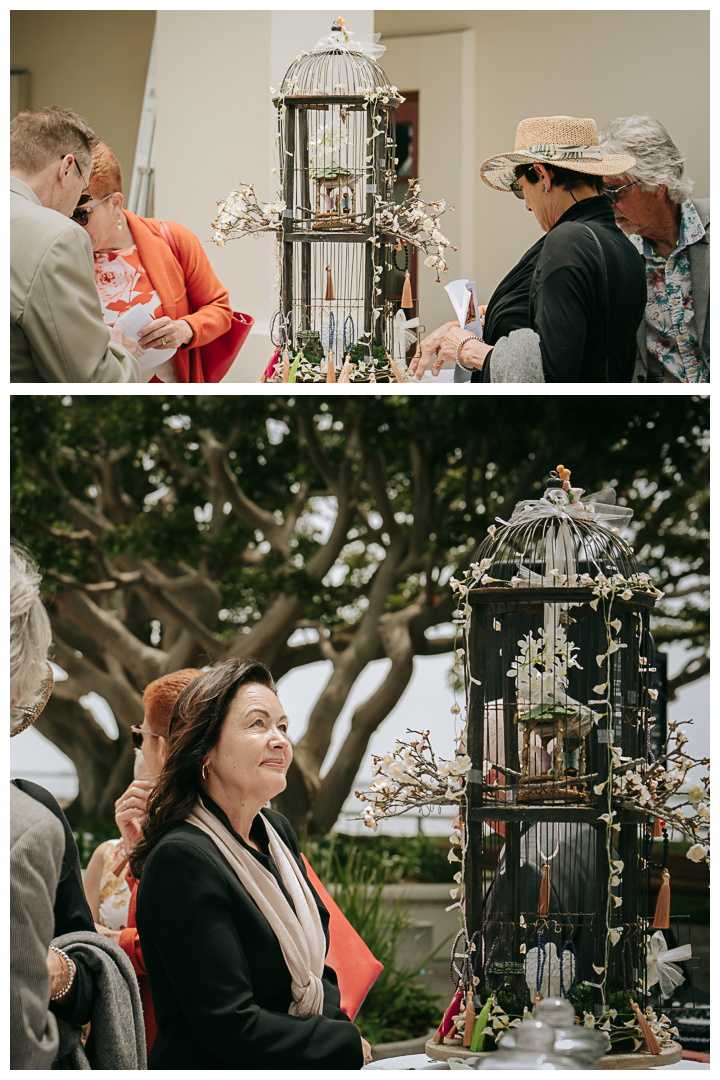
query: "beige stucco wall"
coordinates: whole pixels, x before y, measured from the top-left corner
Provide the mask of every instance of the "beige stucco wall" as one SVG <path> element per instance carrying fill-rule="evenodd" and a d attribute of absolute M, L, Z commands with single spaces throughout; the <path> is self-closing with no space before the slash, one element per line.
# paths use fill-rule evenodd
<path fill-rule="evenodd" d="M 95 11 L 29 10 L 11 12 L 10 68 L 29 70 L 30 108 L 58 105 L 72 109 L 84 117 L 103 140 L 111 146 L 123 169 L 126 195 L 130 187 L 138 126 L 155 21 L 155 11 Z"/>
<path fill-rule="evenodd" d="M 374 25 L 389 46 L 385 66 L 392 80 L 392 39 L 468 30 L 476 34 L 474 85 L 475 89 L 475 177 L 484 158 L 513 148 L 516 125 L 524 117 L 563 114 L 595 118 L 600 127 L 614 117 L 644 112 L 658 117 L 687 156 L 686 171 L 696 182 L 695 194 L 709 197 L 710 130 L 709 125 L 709 13 L 705 11 L 458 11 L 427 10 L 408 12 L 377 10 Z M 479 292 L 486 297 L 527 248 L 541 235 L 536 221 L 511 194 L 494 192 L 478 179 L 475 186 L 476 210 L 474 236 L 461 238 L 463 274 L 469 273 L 464 245 L 470 244 Z M 434 96 L 423 94 L 420 101 L 420 114 L 436 109 Z M 443 154 L 450 177 L 456 160 L 446 146 Z M 436 80 L 441 86 L 447 72 L 444 65 L 437 65 Z M 449 277 L 460 276 L 452 265 Z M 406 83 L 401 89 L 417 89 Z M 449 236 L 453 221 L 447 220 Z"/>

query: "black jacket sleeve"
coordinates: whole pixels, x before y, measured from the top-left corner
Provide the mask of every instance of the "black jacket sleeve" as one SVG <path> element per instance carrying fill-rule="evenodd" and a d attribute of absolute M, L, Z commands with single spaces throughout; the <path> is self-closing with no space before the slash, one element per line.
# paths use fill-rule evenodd
<path fill-rule="evenodd" d="M 343 1013 L 338 1015 L 339 995 L 334 973 L 323 980 L 328 1000 L 327 1012 L 304 1019 L 258 1005 L 253 989 L 253 974 L 243 944 L 229 882 L 210 855 L 193 838 L 185 836 L 156 847 L 143 875 L 138 906 L 138 923 L 141 940 L 148 934 L 194 1039 L 228 1068 L 299 1069 L 362 1068 L 363 1061 L 360 1034 Z M 148 951 L 144 950 L 154 998 L 156 994 Z M 157 1003 L 156 1016 L 161 1020 Z"/>
<path fill-rule="evenodd" d="M 95 932 L 94 921 L 84 891 L 78 850 L 69 824 L 58 802 L 51 793 L 39 785 L 25 779 L 19 779 L 15 781 L 17 787 L 50 810 L 59 819 L 65 834 L 65 850 L 54 905 L 54 938 L 77 931 Z M 94 994 L 93 974 L 82 959 L 73 958 L 76 967 L 75 988 L 70 1005 L 65 1005 L 62 1000 L 50 1003 L 51 1011 L 68 1022 L 83 1025 L 90 1019 Z"/>

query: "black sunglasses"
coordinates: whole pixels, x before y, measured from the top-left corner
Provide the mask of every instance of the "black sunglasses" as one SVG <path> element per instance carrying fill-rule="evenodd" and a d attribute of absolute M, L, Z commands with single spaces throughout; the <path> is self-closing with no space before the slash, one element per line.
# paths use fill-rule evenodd
<path fill-rule="evenodd" d="M 84 227 L 88 225 L 88 215 L 91 211 L 111 197 L 111 193 L 92 205 L 86 205 L 92 201 L 92 196 L 88 194 L 83 194 L 75 210 L 72 215 L 72 219 Z"/>
<path fill-rule="evenodd" d="M 143 738 L 145 735 L 157 738 L 162 737 L 155 733 L 137 726 L 132 726 L 130 730 L 133 746 L 137 749 L 142 749 L 143 743 Z"/>

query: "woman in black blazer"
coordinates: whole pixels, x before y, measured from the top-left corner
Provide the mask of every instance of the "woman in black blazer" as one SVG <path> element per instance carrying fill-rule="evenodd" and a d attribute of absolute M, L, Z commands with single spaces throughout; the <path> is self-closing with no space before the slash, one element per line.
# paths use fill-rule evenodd
<path fill-rule="evenodd" d="M 130 858 L 133 874 L 140 878 L 136 917 L 143 957 L 149 979 L 158 1031 L 148 1062 L 150 1069 L 354 1069 L 369 1060 L 369 1047 L 341 1009 L 336 974 L 324 964 L 328 941 L 329 914 L 308 883 L 295 834 L 282 816 L 264 806 L 286 786 L 285 776 L 292 754 L 284 715 L 269 670 L 256 660 L 231 660 L 193 681 L 178 698 L 170 725 L 168 756 L 150 800 L 142 840 Z M 297 947 L 302 955 L 315 955 L 314 974 L 299 976 L 293 961 Z"/>

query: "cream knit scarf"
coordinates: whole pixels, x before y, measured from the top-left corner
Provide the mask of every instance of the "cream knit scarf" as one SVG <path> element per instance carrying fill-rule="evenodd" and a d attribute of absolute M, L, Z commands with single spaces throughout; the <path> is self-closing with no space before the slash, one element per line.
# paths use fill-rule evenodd
<path fill-rule="evenodd" d="M 266 919 L 277 938 L 291 976 L 293 1001 L 289 1009 L 289 1014 L 305 1018 L 322 1012 L 324 997 L 322 978 L 324 968 L 326 943 L 316 902 L 291 852 L 267 819 L 263 818 L 269 840 L 269 850 L 278 868 L 284 886 L 294 905 L 294 912 L 272 875 L 243 847 L 220 821 L 198 801 L 186 821 L 210 836 Z"/>

